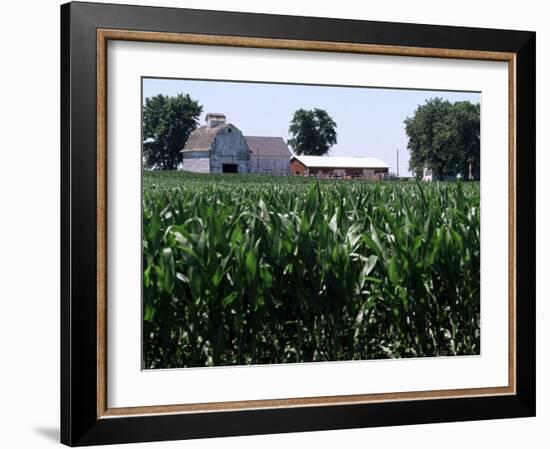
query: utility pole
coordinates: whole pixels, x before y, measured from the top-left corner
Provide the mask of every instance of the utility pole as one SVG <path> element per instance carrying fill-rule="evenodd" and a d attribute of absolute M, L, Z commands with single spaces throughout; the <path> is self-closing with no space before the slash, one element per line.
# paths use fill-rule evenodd
<path fill-rule="evenodd" d="M 399 150 L 398 148 L 396 149 L 397 155 L 397 177 L 399 177 Z"/>

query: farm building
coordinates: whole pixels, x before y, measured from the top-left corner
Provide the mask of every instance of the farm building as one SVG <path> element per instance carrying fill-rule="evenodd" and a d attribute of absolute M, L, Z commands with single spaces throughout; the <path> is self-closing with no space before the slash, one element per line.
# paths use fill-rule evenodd
<path fill-rule="evenodd" d="M 250 151 L 250 168 L 252 173 L 265 173 L 281 175 L 288 175 L 290 172 L 290 161 L 291 153 L 283 139 L 280 137 L 244 136 Z"/>
<path fill-rule="evenodd" d="M 206 125 L 200 127 L 191 133 L 182 151 L 182 170 L 191 172 L 206 173 L 260 173 L 289 174 L 291 154 L 282 138 L 276 137 L 245 136 L 236 126 L 227 122 L 224 114 L 214 113 L 207 113 L 206 118 Z"/>
<path fill-rule="evenodd" d="M 185 171 L 203 173 L 250 173 L 250 159 L 248 146 L 241 131 L 233 125 L 227 122 L 224 114 L 210 113 L 206 115 L 206 125 L 198 128 L 191 133 L 182 151 L 183 160 L 181 168 Z"/>
<path fill-rule="evenodd" d="M 389 167 L 386 163 L 379 159 L 371 157 L 339 157 L 317 156 L 310 156 L 292 155 L 290 165 L 291 175 L 297 175 L 327 177 L 337 177 L 370 180 L 380 179 L 389 172 Z"/>

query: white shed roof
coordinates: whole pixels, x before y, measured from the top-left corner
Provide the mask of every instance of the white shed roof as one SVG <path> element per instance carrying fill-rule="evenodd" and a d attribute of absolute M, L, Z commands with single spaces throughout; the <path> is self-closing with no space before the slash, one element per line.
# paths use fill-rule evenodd
<path fill-rule="evenodd" d="M 387 164 L 378 158 L 370 157 L 342 157 L 320 156 L 314 156 L 292 155 L 295 158 L 307 167 L 332 168 L 390 168 Z"/>

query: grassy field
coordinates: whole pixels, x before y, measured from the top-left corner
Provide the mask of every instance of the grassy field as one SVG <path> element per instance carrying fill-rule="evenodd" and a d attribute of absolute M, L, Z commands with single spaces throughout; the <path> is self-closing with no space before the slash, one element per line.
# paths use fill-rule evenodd
<path fill-rule="evenodd" d="M 478 354 L 480 345 L 479 313 L 480 307 L 479 183 L 396 183 L 392 182 L 318 181 L 304 178 L 251 175 L 210 175 L 146 172 L 143 181 L 143 355 L 145 369 L 199 366 L 275 363 Z"/>

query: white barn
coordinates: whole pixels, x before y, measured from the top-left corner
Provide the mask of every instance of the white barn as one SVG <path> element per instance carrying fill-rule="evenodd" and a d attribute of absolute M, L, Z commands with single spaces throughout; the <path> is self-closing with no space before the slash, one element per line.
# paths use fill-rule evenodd
<path fill-rule="evenodd" d="M 282 175 L 286 175 L 290 174 L 290 161 L 291 153 L 283 139 L 279 137 L 249 136 L 244 136 L 250 151 L 250 169 L 251 173 L 258 173 Z"/>
<path fill-rule="evenodd" d="M 279 137 L 253 136 L 244 136 L 240 129 L 231 123 L 227 123 L 225 115 L 218 113 L 207 113 L 206 118 L 206 125 L 200 127 L 191 133 L 182 151 L 182 170 L 191 172 L 204 173 L 259 173 L 281 175 L 290 175 L 290 160 L 291 154 L 284 140 Z"/>

